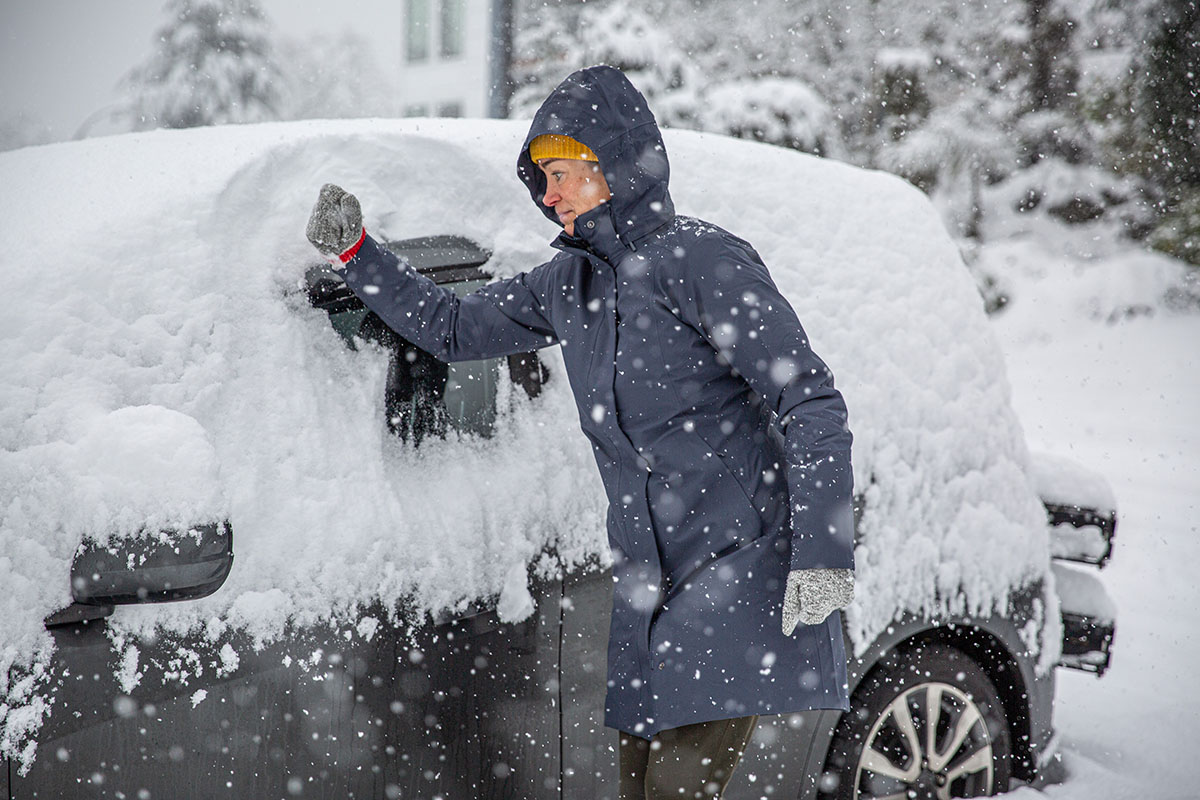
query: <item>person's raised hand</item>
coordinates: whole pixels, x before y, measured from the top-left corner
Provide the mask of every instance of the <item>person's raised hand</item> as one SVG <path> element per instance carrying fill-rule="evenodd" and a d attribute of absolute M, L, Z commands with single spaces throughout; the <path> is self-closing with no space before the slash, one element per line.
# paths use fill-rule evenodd
<path fill-rule="evenodd" d="M 361 207 L 357 198 L 337 185 L 325 184 L 321 189 L 309 219 L 306 230 L 307 239 L 329 260 L 337 259 L 360 241 L 364 231 Z"/>

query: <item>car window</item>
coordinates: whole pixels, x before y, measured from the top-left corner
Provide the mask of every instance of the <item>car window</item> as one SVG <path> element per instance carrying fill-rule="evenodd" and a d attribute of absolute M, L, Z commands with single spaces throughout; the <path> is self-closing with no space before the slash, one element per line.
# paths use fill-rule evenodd
<path fill-rule="evenodd" d="M 335 271 L 323 266 L 310 269 L 307 275 L 310 303 L 327 311 L 332 326 L 348 345 L 356 348 L 364 341 L 376 343 L 390 353 L 384 400 L 388 429 L 403 439 L 418 444 L 430 435 L 440 437 L 451 431 L 488 436 L 495 422 L 498 382 L 504 374 L 531 396 L 537 396 L 546 374 L 533 353 L 523 353 L 505 358 L 445 364 L 387 327 L 377 315 L 365 308 Z M 479 268 L 489 254 L 462 237 L 428 237 L 383 245 L 407 259 L 424 274 L 461 296 L 485 286 L 490 277 Z"/>
<path fill-rule="evenodd" d="M 330 322 L 350 347 L 357 347 L 364 341 L 372 342 L 391 352 L 385 390 L 385 409 L 389 430 L 406 440 L 418 444 L 429 435 L 442 436 L 449 430 L 488 436 L 494 424 L 497 381 L 500 374 L 500 359 L 461 362 L 446 364 L 389 329 L 375 314 L 364 308 L 352 308 L 341 311 L 330 311 Z M 485 285 L 484 279 L 451 282 L 443 284 L 461 296 Z"/>

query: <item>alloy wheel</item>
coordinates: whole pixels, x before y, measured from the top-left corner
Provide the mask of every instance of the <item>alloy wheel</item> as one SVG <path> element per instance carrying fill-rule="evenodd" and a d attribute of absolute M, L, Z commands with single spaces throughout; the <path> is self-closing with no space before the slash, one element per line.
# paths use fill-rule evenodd
<path fill-rule="evenodd" d="M 983 714 L 972 698 L 956 686 L 937 681 L 920 684 L 906 690 L 891 702 L 873 724 L 863 745 L 855 772 L 855 797 L 864 800 L 947 800 L 953 798 L 984 796 L 992 793 L 995 780 L 993 744 Z"/>

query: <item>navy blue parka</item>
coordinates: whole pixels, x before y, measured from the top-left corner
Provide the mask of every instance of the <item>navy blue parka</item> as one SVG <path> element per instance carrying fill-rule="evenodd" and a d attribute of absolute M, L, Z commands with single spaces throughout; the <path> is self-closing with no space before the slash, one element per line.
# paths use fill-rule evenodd
<path fill-rule="evenodd" d="M 597 155 L 613 199 L 575 218 L 575 236 L 561 234 L 552 244 L 560 252 L 548 263 L 460 298 L 430 281 L 367 238 L 345 269 L 347 282 L 368 306 L 400 334 L 444 361 L 490 358 L 560 344 L 583 431 L 592 445 L 609 503 L 607 523 L 615 585 L 608 655 L 606 725 L 647 739 L 664 729 L 716 719 L 848 706 L 840 613 L 784 637 L 779 618 L 787 573 L 794 568 L 853 568 L 851 440 L 845 404 L 826 365 L 814 354 L 794 312 L 750 244 L 711 224 L 676 214 L 668 189 L 669 166 L 660 131 L 643 97 L 618 69 L 601 66 L 575 72 L 554 90 L 536 114 L 518 160 L 518 174 L 549 219 L 558 220 L 542 203 L 545 176 L 528 156 L 528 143 L 539 134 L 556 133 L 578 139 Z"/>

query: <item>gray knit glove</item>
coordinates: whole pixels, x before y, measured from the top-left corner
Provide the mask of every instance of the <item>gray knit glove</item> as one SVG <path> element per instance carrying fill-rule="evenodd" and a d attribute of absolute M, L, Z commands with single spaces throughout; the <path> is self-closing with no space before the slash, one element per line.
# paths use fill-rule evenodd
<path fill-rule="evenodd" d="M 835 610 L 848 606 L 854 597 L 854 571 L 849 569 L 822 569 L 792 570 L 788 576 L 782 610 L 782 630 L 785 635 L 791 636 L 800 621 L 809 626 L 823 622 Z"/>
<path fill-rule="evenodd" d="M 333 184 L 324 184 L 321 189 L 307 225 L 306 232 L 309 241 L 325 256 L 331 260 L 337 259 L 358 242 L 363 233 L 362 213 L 358 198 Z"/>

